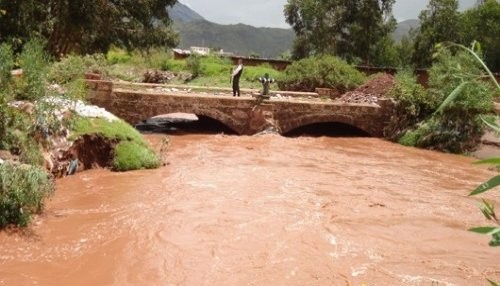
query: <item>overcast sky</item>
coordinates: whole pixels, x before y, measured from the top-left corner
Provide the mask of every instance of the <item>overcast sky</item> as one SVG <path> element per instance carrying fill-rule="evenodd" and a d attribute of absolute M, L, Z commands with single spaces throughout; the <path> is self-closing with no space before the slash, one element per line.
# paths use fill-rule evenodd
<path fill-rule="evenodd" d="M 242 23 L 258 27 L 272 27 L 289 28 L 288 24 L 286 24 L 283 13 L 283 7 L 287 1 L 285 0 L 180 0 L 180 2 L 188 6 L 206 19 L 213 22 L 223 24 L 233 24 Z M 396 0 L 396 4 L 393 8 L 394 15 L 398 21 L 409 19 L 416 19 L 420 11 L 426 7 L 428 0 Z M 461 9 L 465 9 L 471 7 L 477 0 L 459 0 Z"/>

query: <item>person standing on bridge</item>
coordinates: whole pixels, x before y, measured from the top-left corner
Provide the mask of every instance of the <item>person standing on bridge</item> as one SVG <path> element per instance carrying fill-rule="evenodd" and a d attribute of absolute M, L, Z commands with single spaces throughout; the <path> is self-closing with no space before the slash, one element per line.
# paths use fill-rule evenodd
<path fill-rule="evenodd" d="M 233 69 L 231 77 L 233 92 L 233 97 L 237 95 L 238 97 L 240 96 L 240 92 L 239 81 L 243 71 L 243 63 L 242 59 L 239 59 L 238 62 L 238 66 L 237 66 Z"/>

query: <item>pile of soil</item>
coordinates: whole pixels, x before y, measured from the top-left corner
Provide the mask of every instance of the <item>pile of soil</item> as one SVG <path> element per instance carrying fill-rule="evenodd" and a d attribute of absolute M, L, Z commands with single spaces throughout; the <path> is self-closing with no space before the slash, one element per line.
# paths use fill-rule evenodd
<path fill-rule="evenodd" d="M 143 82 L 146 83 L 156 83 L 160 84 L 167 83 L 176 77 L 174 73 L 166 71 L 160 71 L 154 70 L 156 71 L 148 71 L 144 73 L 143 78 Z"/>
<path fill-rule="evenodd" d="M 118 144 L 118 140 L 111 140 L 99 134 L 91 134 L 89 135 L 83 135 L 74 142 L 69 142 L 65 136 L 53 136 L 48 138 L 49 142 L 42 151 L 45 162 L 45 169 L 56 178 L 60 178 L 66 176 L 70 167 L 71 161 L 77 159 L 78 163 L 77 167 L 75 171 L 80 172 L 86 170 L 98 168 L 106 168 L 111 166 L 114 155 L 115 146 Z"/>
<path fill-rule="evenodd" d="M 374 77 L 353 91 L 345 93 L 340 99 L 342 102 L 349 103 L 357 103 L 376 104 L 379 98 L 383 98 L 387 96 L 387 95 L 395 84 L 395 80 L 393 76 L 389 74 L 381 74 Z"/>
<path fill-rule="evenodd" d="M 143 83 L 165 84 L 175 79 L 178 79 L 184 81 L 188 81 L 192 79 L 193 75 L 189 73 L 176 73 L 168 71 L 163 71 L 156 70 L 152 71 L 148 71 L 144 73 L 143 78 Z"/>

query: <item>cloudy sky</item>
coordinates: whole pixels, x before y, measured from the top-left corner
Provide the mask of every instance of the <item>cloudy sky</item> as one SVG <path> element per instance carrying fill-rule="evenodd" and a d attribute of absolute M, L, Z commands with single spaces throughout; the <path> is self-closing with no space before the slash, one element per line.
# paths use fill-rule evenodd
<path fill-rule="evenodd" d="M 242 23 L 258 27 L 273 27 L 288 28 L 283 15 L 283 7 L 287 1 L 285 0 L 180 0 L 178 1 L 188 6 L 205 18 L 210 21 L 222 24 L 233 24 Z M 420 11 L 426 7 L 428 0 L 397 0 L 393 10 L 396 18 L 400 21 L 408 19 L 417 18 Z M 469 8 L 477 1 L 475 0 L 459 0 L 461 9 Z"/>

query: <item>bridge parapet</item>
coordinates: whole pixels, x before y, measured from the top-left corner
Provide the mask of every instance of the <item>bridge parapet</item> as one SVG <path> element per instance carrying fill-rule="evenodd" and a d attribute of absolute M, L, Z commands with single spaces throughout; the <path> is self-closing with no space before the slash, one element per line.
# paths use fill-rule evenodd
<path fill-rule="evenodd" d="M 251 135 L 267 129 L 272 128 L 283 134 L 305 125 L 316 123 L 335 122 L 347 124 L 358 128 L 375 137 L 383 137 L 383 130 L 389 118 L 388 105 L 382 101 L 380 105 L 356 104 L 301 100 L 274 100 L 266 101 L 262 104 L 258 104 L 254 98 L 248 97 L 236 98 L 225 96 L 180 93 L 176 92 L 162 93 L 127 90 L 113 87 L 113 83 L 105 81 L 89 81 L 90 90 L 89 95 L 90 102 L 104 108 L 130 123 L 135 124 L 143 120 L 159 115 L 179 112 L 188 113 L 209 117 L 222 123 L 239 134 Z"/>

